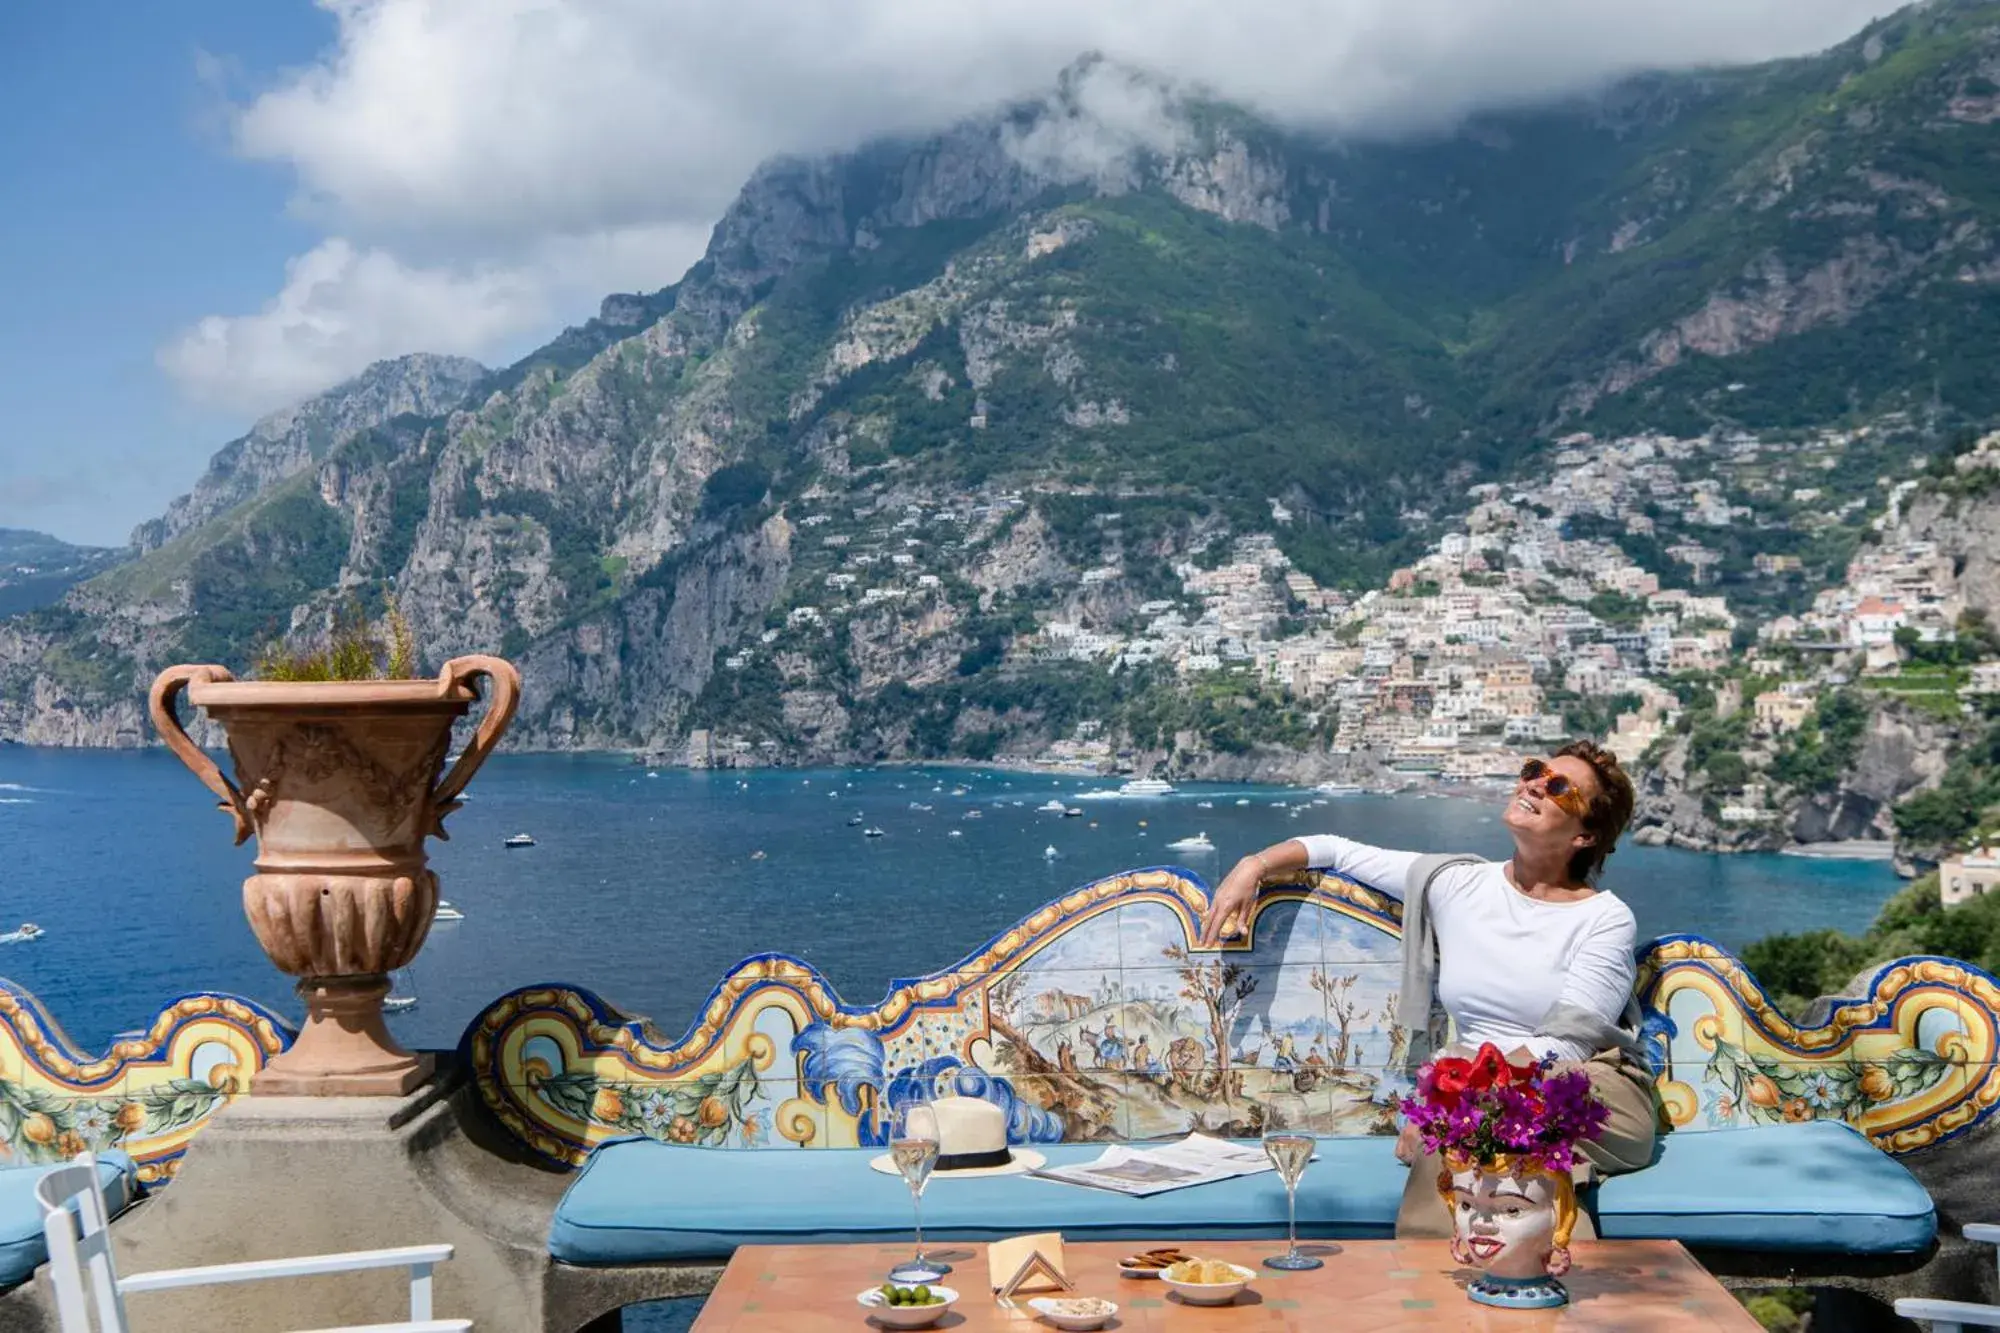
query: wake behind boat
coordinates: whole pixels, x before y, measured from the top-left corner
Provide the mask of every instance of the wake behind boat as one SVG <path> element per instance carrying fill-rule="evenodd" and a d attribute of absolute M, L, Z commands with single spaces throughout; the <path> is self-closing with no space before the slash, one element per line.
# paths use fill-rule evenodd
<path fill-rule="evenodd" d="M 47 933 L 35 923 L 24 923 L 17 929 L 0 935 L 0 943 L 10 943 L 31 942 L 41 938 Z"/>

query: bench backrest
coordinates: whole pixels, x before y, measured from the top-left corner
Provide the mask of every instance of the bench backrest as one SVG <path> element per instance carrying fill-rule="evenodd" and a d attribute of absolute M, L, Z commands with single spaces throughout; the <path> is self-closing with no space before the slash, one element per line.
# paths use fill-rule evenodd
<path fill-rule="evenodd" d="M 461 1046 L 483 1101 L 508 1131 L 543 1158 L 575 1166 L 604 1138 L 636 1133 L 690 1145 L 724 1148 L 879 1145 L 894 1108 L 918 1086 L 988 1097 L 1006 1109 L 1014 1143 L 1256 1134 L 1264 1101 L 1277 1092 L 1302 1097 L 1320 1134 L 1389 1134 L 1409 1059 L 1444 1036 L 1441 1014 L 1425 1034 L 1395 1025 L 1400 904 L 1350 879 L 1313 873 L 1264 889 L 1249 939 L 1216 953 L 1191 949 L 1210 890 L 1190 871 L 1157 867 L 1106 877 L 1046 905 L 951 968 L 895 984 L 879 1005 L 848 1006 L 810 965 L 780 954 L 752 956 L 728 973 L 683 1037 L 673 1042 L 589 992 L 560 984 L 522 988 L 498 1000 L 470 1024 Z M 1791 1024 L 1729 953 L 1694 936 L 1669 936 L 1640 950 L 1640 995 L 1663 1104 L 1679 1129 L 1836 1117 L 1853 1122 L 1889 1152 L 1907 1152 L 1963 1131 L 1990 1111 L 1999 1093 L 2000 986 L 1978 969 L 1943 959 L 1906 959 L 1881 970 L 1863 995 L 1811 1029 Z"/>
<path fill-rule="evenodd" d="M 61 1162 L 80 1154 L 119 1147 L 134 1159 L 143 1187 L 170 1181 L 190 1139 L 274 1057 L 288 1047 L 294 1034 L 285 1019 L 253 1001 L 208 992 L 184 996 L 164 1008 L 143 1031 L 114 1041 L 106 1054 L 94 1058 L 79 1051 L 32 994 L 0 980 L 0 1143 L 9 1161 L 27 1163 Z"/>

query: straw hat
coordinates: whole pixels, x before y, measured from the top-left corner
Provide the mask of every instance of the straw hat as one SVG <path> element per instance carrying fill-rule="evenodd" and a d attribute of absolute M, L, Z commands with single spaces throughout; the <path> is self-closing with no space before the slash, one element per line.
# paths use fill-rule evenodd
<path fill-rule="evenodd" d="M 1009 1148 L 1006 1139 L 1006 1117 L 999 1106 L 983 1098 L 955 1096 L 938 1099 L 911 1112 L 920 1124 L 926 1108 L 936 1126 L 941 1153 L 932 1180 L 1024 1174 L 1043 1166 L 1046 1160 L 1042 1153 L 1022 1147 Z M 891 1175 L 899 1175 L 890 1155 L 885 1153 L 869 1161 L 872 1169 Z"/>

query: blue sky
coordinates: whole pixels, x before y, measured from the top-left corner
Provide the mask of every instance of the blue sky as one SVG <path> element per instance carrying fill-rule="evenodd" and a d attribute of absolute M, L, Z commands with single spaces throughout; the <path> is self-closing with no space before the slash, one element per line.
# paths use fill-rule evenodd
<path fill-rule="evenodd" d="M 1363 135 L 1446 129 L 1469 108 L 1584 90 L 1641 66 L 1753 60 L 1822 49 L 1893 6 L 1882 0 L 892 0 L 213 0 L 0 0 L 0 467 L 0 525 L 37 528 L 77 542 L 115 544 L 194 482 L 208 456 L 261 415 L 329 387 L 381 358 L 427 350 L 503 364 L 593 312 L 605 293 L 656 289 L 678 279 L 755 166 L 772 155 L 829 153 L 880 135 L 926 133 L 1004 102 L 1047 95 L 1058 72 L 1085 51 L 1213 91 L 1296 126 Z M 1102 103 L 1065 111 L 1063 148 L 1086 175 L 1090 153 L 1173 142 L 1174 118 L 1108 84 Z"/>
<path fill-rule="evenodd" d="M 192 480 L 202 459 L 242 424 L 233 414 L 188 405 L 155 366 L 155 349 L 191 318 L 209 307 L 261 302 L 287 257 L 311 243 L 314 234 L 284 213 L 290 185 L 284 171 L 231 156 L 219 118 L 221 94 L 197 75 L 203 50 L 258 70 L 303 62 L 332 38 L 333 22 L 322 11 L 259 0 L 174 0 L 170 2 L 69 1 L 0 6 L 0 125 L 0 281 L 0 525 L 38 527 L 74 541 L 121 544 L 131 526 Z"/>

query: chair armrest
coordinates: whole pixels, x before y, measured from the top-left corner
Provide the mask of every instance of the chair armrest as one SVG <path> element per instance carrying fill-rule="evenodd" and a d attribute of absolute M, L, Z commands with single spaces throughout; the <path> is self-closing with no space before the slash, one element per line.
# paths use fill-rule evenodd
<path fill-rule="evenodd" d="M 473 1326 L 471 1320 L 453 1319 L 449 1320 L 434 1320 L 314 1330 L 309 1333 L 469 1333 Z"/>
<path fill-rule="evenodd" d="M 1962 1227 L 1962 1234 L 1965 1239 L 1976 1242 L 2000 1245 L 2000 1224 L 1983 1223 L 1971 1223 Z"/>
<path fill-rule="evenodd" d="M 121 1293 L 132 1294 L 171 1289 L 389 1268 L 410 1268 L 435 1265 L 451 1259 L 453 1247 L 448 1243 L 368 1251 L 257 1261 L 141 1273 L 119 1279 L 118 1286 Z"/>
<path fill-rule="evenodd" d="M 1894 1312 L 1903 1318 L 1952 1327 L 2000 1328 L 2000 1306 L 1927 1298 L 1904 1298 L 1894 1301 Z"/>

